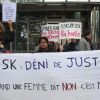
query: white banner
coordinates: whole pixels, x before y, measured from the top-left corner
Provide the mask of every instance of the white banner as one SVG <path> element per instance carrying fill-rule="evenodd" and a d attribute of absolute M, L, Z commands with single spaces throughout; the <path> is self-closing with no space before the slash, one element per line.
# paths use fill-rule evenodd
<path fill-rule="evenodd" d="M 2 19 L 3 17 L 2 21 L 7 22 L 10 20 L 13 22 L 17 21 L 16 20 L 16 5 L 17 7 L 16 3 L 5 2 L 3 3 L 2 4 Z"/>
<path fill-rule="evenodd" d="M 38 53 L 32 54 L 28 53 L 16 54 L 0 54 L 0 99 L 3 100 L 100 100 L 100 54 L 100 50 L 96 51 L 86 51 L 72 52 L 52 53 Z"/>
<path fill-rule="evenodd" d="M 60 23 L 60 39 L 72 38 L 73 39 L 81 39 L 82 27 L 82 23 L 80 22 L 66 22 L 64 23 Z"/>
<path fill-rule="evenodd" d="M 59 24 L 49 24 L 45 25 L 42 25 L 41 29 L 42 33 L 41 31 L 41 36 L 49 37 L 48 38 L 48 40 L 51 41 L 58 42 L 59 40 L 59 33 L 60 35 L 59 30 Z"/>

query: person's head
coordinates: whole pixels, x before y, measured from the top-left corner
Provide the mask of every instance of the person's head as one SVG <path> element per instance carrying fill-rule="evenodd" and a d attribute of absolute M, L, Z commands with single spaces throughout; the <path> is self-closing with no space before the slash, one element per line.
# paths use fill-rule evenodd
<path fill-rule="evenodd" d="M 90 30 L 86 30 L 83 35 L 84 36 L 88 38 L 89 39 L 93 38 L 92 37 L 92 34 Z"/>
<path fill-rule="evenodd" d="M 48 38 L 46 37 L 40 37 L 38 42 L 39 44 L 39 48 L 45 49 L 48 48 Z"/>
<path fill-rule="evenodd" d="M 71 43 L 76 43 L 76 39 L 71 39 Z"/>

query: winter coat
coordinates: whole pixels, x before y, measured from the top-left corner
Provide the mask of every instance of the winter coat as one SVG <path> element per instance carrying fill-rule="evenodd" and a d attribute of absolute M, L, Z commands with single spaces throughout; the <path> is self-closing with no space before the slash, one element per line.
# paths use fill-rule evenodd
<path fill-rule="evenodd" d="M 73 51 L 77 51 L 77 44 L 76 43 L 72 43 L 72 42 L 68 44 L 65 49 L 64 52 Z"/>
<path fill-rule="evenodd" d="M 50 45 L 47 49 L 39 48 L 37 52 L 55 52 L 55 51 Z"/>
<path fill-rule="evenodd" d="M 4 46 L 4 47 L 8 49 L 9 47 L 9 43 L 13 41 L 15 37 L 15 31 L 10 32 L 12 31 L 6 31 L 6 33 L 0 33 L 0 41 L 2 41 L 2 42 Z"/>
<path fill-rule="evenodd" d="M 83 38 L 79 41 L 78 48 L 79 51 L 84 51 L 91 50 L 90 43 L 89 39 L 85 37 Z"/>

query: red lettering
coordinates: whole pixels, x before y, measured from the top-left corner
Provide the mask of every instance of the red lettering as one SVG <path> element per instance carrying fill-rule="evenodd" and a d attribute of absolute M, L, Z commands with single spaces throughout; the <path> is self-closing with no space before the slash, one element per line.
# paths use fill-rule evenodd
<path fill-rule="evenodd" d="M 79 37 L 80 35 L 81 34 L 76 31 L 74 32 L 69 32 L 68 30 L 68 36 L 72 37 L 70 36 L 75 37 Z"/>
<path fill-rule="evenodd" d="M 63 91 L 66 90 L 64 91 L 71 90 L 76 90 L 76 83 L 62 83 L 62 89 Z"/>
<path fill-rule="evenodd" d="M 65 34 L 64 30 L 61 31 L 61 36 L 66 36 L 66 32 Z"/>

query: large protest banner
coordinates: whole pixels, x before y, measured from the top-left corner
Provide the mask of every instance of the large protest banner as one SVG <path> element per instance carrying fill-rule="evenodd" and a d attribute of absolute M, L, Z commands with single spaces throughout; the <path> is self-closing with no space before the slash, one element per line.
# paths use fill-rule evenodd
<path fill-rule="evenodd" d="M 86 51 L 72 52 L 52 53 L 34 53 L 36 54 L 27 53 L 17 54 L 19 53 L 13 54 L 0 54 L 0 99 L 3 100 L 100 100 L 100 50 L 96 50 L 98 51 Z"/>

